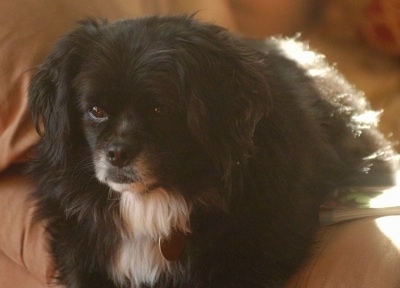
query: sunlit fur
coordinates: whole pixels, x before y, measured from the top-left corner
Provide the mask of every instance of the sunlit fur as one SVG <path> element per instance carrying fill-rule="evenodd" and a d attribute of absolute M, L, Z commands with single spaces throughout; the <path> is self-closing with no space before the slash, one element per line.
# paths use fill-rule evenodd
<path fill-rule="evenodd" d="M 56 270 L 55 281 L 69 288 L 251 288 L 280 287 L 299 267 L 307 256 L 318 226 L 319 206 L 336 188 L 347 185 L 387 185 L 391 180 L 393 150 L 390 144 L 377 129 L 378 114 L 371 111 L 365 98 L 317 53 L 310 50 L 305 44 L 293 39 L 272 38 L 262 41 L 248 40 L 233 36 L 221 27 L 198 22 L 191 17 L 152 17 L 114 22 L 87 20 L 59 41 L 33 78 L 29 91 L 29 102 L 35 124 L 42 137 L 29 170 L 38 185 L 31 198 L 37 206 L 36 219 L 45 221 Z M 187 241 L 181 259 L 166 261 L 159 250 L 158 241 L 171 237 L 176 231 L 184 233 Z"/>

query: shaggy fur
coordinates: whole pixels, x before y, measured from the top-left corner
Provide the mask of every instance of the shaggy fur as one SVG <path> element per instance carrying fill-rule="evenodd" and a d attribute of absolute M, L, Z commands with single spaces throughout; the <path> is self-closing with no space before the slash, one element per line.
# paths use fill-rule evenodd
<path fill-rule="evenodd" d="M 32 81 L 29 92 L 30 107 L 38 130 L 43 135 L 30 170 L 39 186 L 32 196 L 37 206 L 37 219 L 45 220 L 57 271 L 57 281 L 71 288 L 128 287 L 189 288 L 279 287 L 299 266 L 306 256 L 318 225 L 319 206 L 334 189 L 346 185 L 357 185 L 389 180 L 390 165 L 385 162 L 393 155 L 390 145 L 376 129 L 376 115 L 369 110 L 365 99 L 317 54 L 296 40 L 273 38 L 261 42 L 239 39 L 218 26 L 200 23 L 189 17 L 153 17 L 109 23 L 89 20 L 59 41 Z M 186 234 L 186 245 L 181 258 L 175 261 L 166 261 L 158 249 L 158 242 L 171 236 L 175 230 Z"/>

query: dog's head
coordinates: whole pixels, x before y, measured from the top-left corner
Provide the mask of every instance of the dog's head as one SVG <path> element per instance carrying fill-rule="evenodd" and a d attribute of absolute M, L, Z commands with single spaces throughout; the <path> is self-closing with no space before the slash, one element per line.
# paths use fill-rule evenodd
<path fill-rule="evenodd" d="M 55 168 L 80 163 L 82 157 L 91 157 L 96 178 L 118 191 L 144 191 L 159 187 L 180 186 L 186 190 L 208 188 L 218 182 L 226 184 L 238 162 L 243 165 L 253 148 L 252 137 L 257 124 L 268 108 L 268 92 L 261 56 L 243 46 L 223 29 L 212 25 L 201 24 L 189 17 L 152 17 L 136 20 L 128 20 L 111 23 L 89 20 L 81 23 L 80 27 L 62 39 L 56 46 L 33 79 L 30 88 L 30 106 L 37 129 L 43 134 L 42 145 L 46 151 L 45 155 Z"/>

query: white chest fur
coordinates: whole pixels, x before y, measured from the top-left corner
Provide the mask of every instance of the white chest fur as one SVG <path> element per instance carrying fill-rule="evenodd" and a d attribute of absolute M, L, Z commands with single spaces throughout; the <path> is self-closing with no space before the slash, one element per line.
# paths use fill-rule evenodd
<path fill-rule="evenodd" d="M 129 278 L 134 288 L 140 283 L 154 284 L 163 272 L 170 272 L 178 267 L 176 263 L 165 260 L 159 251 L 158 242 L 160 238 L 167 238 L 174 229 L 184 232 L 189 232 L 189 222 L 190 208 L 184 198 L 178 193 L 174 193 L 168 192 L 161 188 L 158 188 L 150 192 L 146 193 L 131 192 L 133 191 L 122 192 L 120 205 L 122 219 L 127 227 L 123 240 L 114 264 L 112 268 L 112 277 L 120 283 L 124 283 L 124 279 Z"/>

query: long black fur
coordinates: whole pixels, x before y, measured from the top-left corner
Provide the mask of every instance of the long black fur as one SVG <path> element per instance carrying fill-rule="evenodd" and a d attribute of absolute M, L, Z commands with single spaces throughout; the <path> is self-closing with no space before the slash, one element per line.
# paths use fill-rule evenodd
<path fill-rule="evenodd" d="M 317 55 L 314 60 L 321 73 L 315 76 L 283 52 L 281 43 L 296 41 L 274 38 L 262 42 L 244 40 L 233 36 L 223 29 L 184 16 L 180 17 L 153 17 L 109 23 L 88 20 L 58 42 L 33 79 L 29 91 L 29 102 L 35 124 L 42 135 L 30 171 L 39 186 L 32 196 L 37 206 L 37 219 L 45 220 L 57 271 L 57 281 L 69 287 L 133 287 L 134 279 L 126 279 L 123 285 L 113 281 L 108 270 L 121 243 L 124 224 L 120 217 L 119 194 L 98 180 L 95 175 L 93 152 L 113 135 L 121 115 L 133 122 L 125 140 L 138 151 L 145 148 L 155 152 L 149 161 L 160 186 L 167 190 L 179 191 L 193 207 L 190 218 L 190 229 L 184 254 L 179 261 L 183 267 L 179 274 L 163 273 L 155 287 L 188 288 L 280 287 L 299 267 L 306 257 L 318 226 L 318 207 L 334 189 L 347 185 L 359 185 L 376 179 L 392 169 L 385 161 L 393 155 L 390 145 L 378 131 L 374 124 L 363 122 L 359 116 L 369 109 L 365 99 Z M 108 111 L 109 120 L 101 123 L 91 123 L 87 113 L 94 104 Z M 154 107 L 161 108 L 161 113 L 154 115 Z"/>

